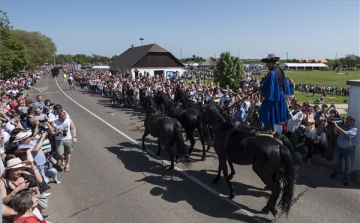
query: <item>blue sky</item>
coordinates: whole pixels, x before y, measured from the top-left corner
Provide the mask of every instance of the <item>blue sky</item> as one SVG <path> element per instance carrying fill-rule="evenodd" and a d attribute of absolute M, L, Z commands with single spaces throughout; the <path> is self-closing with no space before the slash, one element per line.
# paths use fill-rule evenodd
<path fill-rule="evenodd" d="M 47 1 L 43 0 L 2 0 L 0 8 L 7 13 L 14 29 L 20 29 L 30 31 L 38 31 L 52 39 L 56 45 L 58 54 L 95 54 L 107 56 L 119 55 L 133 44 L 137 46 L 141 45 L 140 37 L 144 38 L 143 45 L 156 43 L 172 53 L 176 57 L 180 58 L 180 50 L 184 59 L 193 55 L 205 57 L 212 56 L 218 58 L 221 52 L 231 52 L 235 57 L 239 54 L 241 58 L 263 58 L 269 53 L 274 53 L 282 58 L 286 58 L 288 52 L 289 59 L 295 58 L 318 59 L 329 58 L 342 57 L 349 53 L 359 55 L 360 50 L 359 37 L 359 18 L 360 8 L 358 0 L 346 1 L 299 1 L 275 1 L 271 0 L 265 1 L 204 1 L 199 0 L 187 1 L 154 1 L 150 0 L 136 1 L 108 0 L 101 1 L 83 0 L 72 1 L 68 0 Z"/>

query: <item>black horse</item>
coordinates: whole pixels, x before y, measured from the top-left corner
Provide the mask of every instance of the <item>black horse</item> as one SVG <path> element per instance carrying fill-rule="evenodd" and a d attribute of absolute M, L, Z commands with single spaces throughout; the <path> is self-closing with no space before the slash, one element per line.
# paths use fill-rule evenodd
<path fill-rule="evenodd" d="M 175 95 L 174 99 L 175 103 L 181 102 L 181 106 L 185 108 L 193 108 L 199 110 L 201 110 L 201 105 L 198 103 L 196 103 L 189 99 L 189 98 L 183 91 L 178 84 L 175 90 Z"/>
<path fill-rule="evenodd" d="M 295 170 L 294 163 L 294 151 L 289 141 L 286 137 L 280 136 L 280 141 L 270 136 L 261 136 L 257 135 L 252 132 L 245 129 L 240 130 L 235 127 L 226 120 L 215 105 L 210 104 L 203 107 L 203 124 L 210 124 L 214 130 L 214 147 L 218 157 L 219 162 L 218 173 L 212 183 L 216 183 L 220 180 L 221 169 L 230 189 L 230 199 L 235 197 L 234 189 L 230 181 L 235 173 L 233 163 L 241 165 L 252 165 L 254 171 L 261 179 L 272 193 L 268 202 L 262 211 L 270 212 L 275 216 L 277 215 L 276 204 L 282 190 L 280 201 L 280 209 L 288 213 L 293 195 Z M 228 161 L 231 171 L 230 175 L 228 175 L 227 163 Z"/>
<path fill-rule="evenodd" d="M 174 153 L 172 150 L 172 146 L 175 144 L 177 151 L 176 157 L 178 154 L 184 167 L 189 168 L 190 164 L 186 156 L 185 145 L 182 133 L 181 134 L 182 127 L 180 123 L 176 119 L 169 117 L 163 116 L 162 113 L 152 106 L 149 106 L 146 111 L 146 117 L 144 121 L 145 130 L 142 139 L 142 147 L 145 152 L 146 150 L 145 143 L 144 143 L 146 135 L 150 134 L 158 139 L 158 151 L 155 155 L 160 155 L 161 151 L 161 144 L 163 144 L 165 149 L 169 154 L 171 162 L 171 166 L 169 168 L 170 172 L 174 167 Z"/>
<path fill-rule="evenodd" d="M 202 161 L 206 160 L 206 154 L 203 133 L 201 113 L 200 111 L 192 108 L 184 108 L 180 106 L 175 106 L 171 99 L 166 93 L 162 92 L 158 92 L 155 98 L 155 104 L 162 106 L 163 110 L 171 117 L 177 118 L 183 127 L 190 142 L 189 155 L 191 155 L 193 149 L 195 144 L 194 133 L 195 129 L 197 129 L 199 133 L 201 142 L 203 148 Z"/>

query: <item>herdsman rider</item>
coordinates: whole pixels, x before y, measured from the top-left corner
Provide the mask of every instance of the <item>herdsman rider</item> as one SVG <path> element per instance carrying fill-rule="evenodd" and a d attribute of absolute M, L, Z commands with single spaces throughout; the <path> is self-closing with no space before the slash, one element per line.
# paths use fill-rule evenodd
<path fill-rule="evenodd" d="M 289 115 L 285 97 L 286 87 L 286 80 L 284 72 L 276 63 L 280 58 L 275 56 L 274 54 L 269 54 L 267 57 L 262 59 L 261 62 L 265 62 L 267 67 L 269 71 L 262 81 L 262 84 L 259 88 L 261 95 L 265 98 L 261 105 L 259 112 L 260 117 L 259 118 L 262 123 L 264 123 L 266 129 L 276 130 L 278 133 L 282 133 L 281 127 L 282 123 L 286 123 L 288 119 Z"/>

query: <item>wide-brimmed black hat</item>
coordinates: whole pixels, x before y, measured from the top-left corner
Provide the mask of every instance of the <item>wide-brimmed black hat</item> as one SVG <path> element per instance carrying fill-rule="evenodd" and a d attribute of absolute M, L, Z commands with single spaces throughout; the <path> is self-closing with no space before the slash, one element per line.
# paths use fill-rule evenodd
<path fill-rule="evenodd" d="M 265 62 L 266 63 L 271 62 L 275 62 L 279 60 L 280 58 L 281 57 L 276 57 L 276 55 L 274 54 L 267 54 L 269 55 L 265 58 L 261 59 L 261 62 Z"/>

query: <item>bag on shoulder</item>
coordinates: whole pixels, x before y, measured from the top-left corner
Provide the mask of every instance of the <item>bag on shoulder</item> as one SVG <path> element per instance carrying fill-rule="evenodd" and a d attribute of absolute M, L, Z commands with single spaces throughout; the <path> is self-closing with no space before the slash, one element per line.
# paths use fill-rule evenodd
<path fill-rule="evenodd" d="M 43 180 L 42 182 L 38 184 L 39 190 L 41 194 L 50 189 L 52 188 Z"/>

